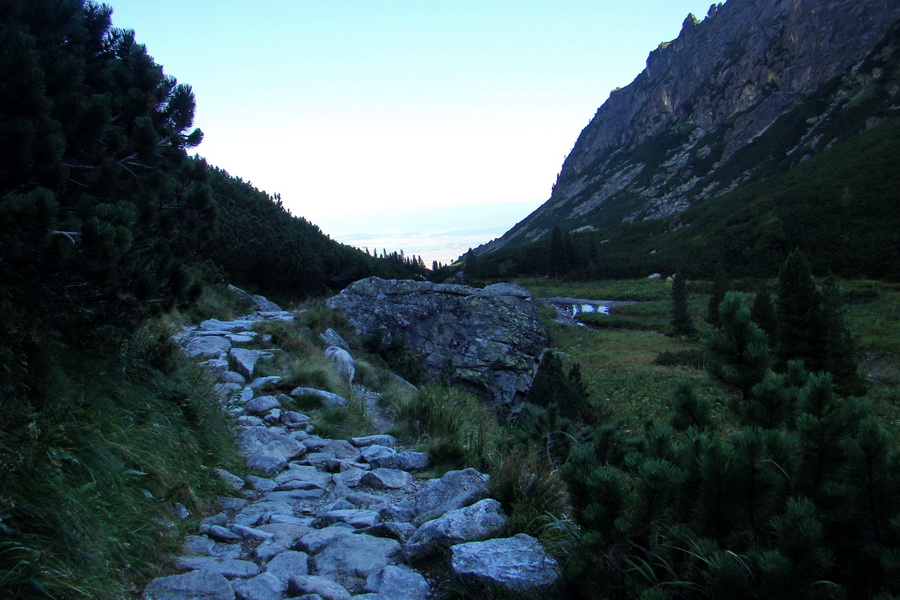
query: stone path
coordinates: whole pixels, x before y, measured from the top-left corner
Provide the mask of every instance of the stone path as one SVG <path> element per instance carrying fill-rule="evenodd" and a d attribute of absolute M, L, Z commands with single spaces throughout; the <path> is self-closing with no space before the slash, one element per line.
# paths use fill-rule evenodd
<path fill-rule="evenodd" d="M 507 521 L 499 503 L 488 497 L 488 477 L 473 469 L 448 472 L 440 479 L 424 479 L 416 474 L 428 466 L 428 454 L 403 449 L 389 434 L 341 440 L 320 438 L 305 414 L 284 409 L 279 398 L 259 392 L 271 378 L 252 378 L 255 364 L 273 353 L 240 347 L 256 338 L 251 326 L 259 319 L 292 319 L 291 313 L 270 310 L 227 322 L 210 320 L 178 337 L 187 352 L 219 377 L 218 393 L 235 422 L 235 432 L 242 455 L 257 474 L 243 479 L 218 468 L 215 472 L 234 493 L 219 500 L 219 512 L 203 519 L 197 531 L 185 539 L 182 552 L 171 559 L 175 574 L 150 581 L 143 592 L 143 600 L 281 600 L 288 597 L 309 600 L 423 600 L 434 596 L 434 584 L 417 570 L 418 565 L 447 559 L 446 572 L 462 579 L 474 579 L 525 592 L 554 583 L 558 566 L 534 538 L 521 534 L 508 538 L 495 538 Z M 383 426 L 388 423 L 370 394 L 371 412 Z"/>

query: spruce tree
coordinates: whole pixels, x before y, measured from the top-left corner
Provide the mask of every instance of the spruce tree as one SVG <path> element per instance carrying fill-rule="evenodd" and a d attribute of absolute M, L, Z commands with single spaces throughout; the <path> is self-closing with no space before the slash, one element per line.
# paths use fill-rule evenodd
<path fill-rule="evenodd" d="M 671 295 L 672 307 L 671 324 L 673 333 L 678 339 L 695 337 L 697 333 L 688 310 L 688 304 L 686 284 L 685 280 L 680 273 L 676 273 L 673 281 Z"/>
<path fill-rule="evenodd" d="M 823 370 L 826 366 L 826 351 L 824 347 L 826 327 L 822 309 L 821 297 L 814 283 L 807 260 L 799 250 L 794 250 L 787 258 L 780 271 L 778 280 L 776 310 L 777 321 L 776 366 L 782 370 L 790 360 L 802 360 L 807 370 L 814 372 Z"/>
<path fill-rule="evenodd" d="M 717 265 L 712 286 L 711 294 L 708 303 L 706 321 L 715 327 L 719 326 L 719 317 L 718 308 L 725 295 L 729 288 L 728 278 L 723 265 L 720 261 Z"/>
<path fill-rule="evenodd" d="M 712 375 L 728 385 L 735 387 L 741 392 L 742 398 L 746 401 L 753 386 L 762 381 L 769 367 L 769 357 L 766 336 L 758 326 L 750 320 L 750 315 L 738 292 L 727 292 L 719 308 L 719 318 L 720 326 L 716 333 L 707 340 L 707 348 L 709 352 L 709 370 Z"/>

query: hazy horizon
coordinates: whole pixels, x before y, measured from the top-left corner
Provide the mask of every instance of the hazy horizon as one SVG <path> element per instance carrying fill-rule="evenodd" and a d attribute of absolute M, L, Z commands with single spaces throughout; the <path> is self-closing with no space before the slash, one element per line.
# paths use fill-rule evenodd
<path fill-rule="evenodd" d="M 497 237 L 547 200 L 559 169 L 580 132 L 614 88 L 627 86 L 643 70 L 648 54 L 660 44 L 676 38 L 689 11 L 703 19 L 710 4 L 699 0 L 648 0 L 639 4 L 568 0 L 551 3 L 496 0 L 489 2 L 424 3 L 411 0 L 345 0 L 325 3 L 302 0 L 269 0 L 251 4 L 229 0 L 110 0 L 114 26 L 131 29 L 166 73 L 193 87 L 197 104 L 195 124 L 206 134 L 197 152 L 211 163 L 271 194 L 280 194 L 285 208 L 317 225 L 332 238 L 353 245 L 371 239 L 423 257 L 427 264 Z M 470 221 L 453 228 L 428 216 L 452 205 Z M 364 223 L 352 216 L 359 213 L 389 215 L 404 221 L 388 229 L 375 229 L 375 218 Z M 495 204 L 514 204 L 506 211 L 484 213 L 481 208 Z M 443 234 L 458 232 L 452 243 Z M 405 240 L 389 233 L 410 233 Z M 404 215 L 419 215 L 415 224 Z"/>

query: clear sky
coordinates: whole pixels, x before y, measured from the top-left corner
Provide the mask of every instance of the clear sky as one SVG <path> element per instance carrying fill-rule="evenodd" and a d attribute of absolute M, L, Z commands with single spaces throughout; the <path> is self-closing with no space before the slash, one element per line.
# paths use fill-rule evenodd
<path fill-rule="evenodd" d="M 646 57 L 659 43 L 676 38 L 689 11 L 702 19 L 709 8 L 709 0 L 645 0 L 637 3 L 605 0 L 454 0 L 106 0 L 114 8 L 113 25 L 132 30 L 166 72 L 193 87 L 197 100 L 196 123 L 206 136 L 197 151 L 210 162 L 270 193 L 280 193 L 286 207 L 316 224 L 335 239 L 359 245 L 378 238 L 377 246 L 446 261 L 472 246 L 500 235 L 546 200 L 568 150 L 612 89 L 629 84 L 644 67 Z M 470 236 L 438 250 L 434 238 L 452 231 Z"/>

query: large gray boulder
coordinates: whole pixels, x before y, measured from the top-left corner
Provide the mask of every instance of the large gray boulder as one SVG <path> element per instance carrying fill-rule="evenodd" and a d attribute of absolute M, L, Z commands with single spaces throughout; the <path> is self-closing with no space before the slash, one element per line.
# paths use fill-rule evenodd
<path fill-rule="evenodd" d="M 519 534 L 510 538 L 496 539 L 480 542 L 473 542 L 456 545 L 451 548 L 451 567 L 454 574 L 461 579 L 479 580 L 484 583 L 499 585 L 516 592 L 533 592 L 553 584 L 559 576 L 559 567 L 555 559 L 550 556 L 536 539 L 526 534 Z"/>
<path fill-rule="evenodd" d="M 440 479 L 429 480 L 414 496 L 414 505 L 415 521 L 418 525 L 436 518 L 448 512 L 471 504 L 487 496 L 489 489 L 489 476 L 481 473 L 471 467 L 466 469 L 446 472 Z"/>
<path fill-rule="evenodd" d="M 458 544 L 484 540 L 498 533 L 506 523 L 507 519 L 499 502 L 493 499 L 484 499 L 470 506 L 450 511 L 438 518 L 427 522 L 420 527 L 408 541 L 406 546 L 407 556 L 410 560 L 419 560 L 427 557 L 441 548 L 448 548 Z"/>
<path fill-rule="evenodd" d="M 362 339 L 379 333 L 386 342 L 401 337 L 412 352 L 423 356 L 423 363 L 430 378 L 449 375 L 475 392 L 503 406 L 512 406 L 529 390 L 541 356 L 546 346 L 546 335 L 539 320 L 533 296 L 524 288 L 508 284 L 496 284 L 479 289 L 461 285 L 373 278 L 356 282 L 328 301 L 328 306 L 342 311 Z"/>

